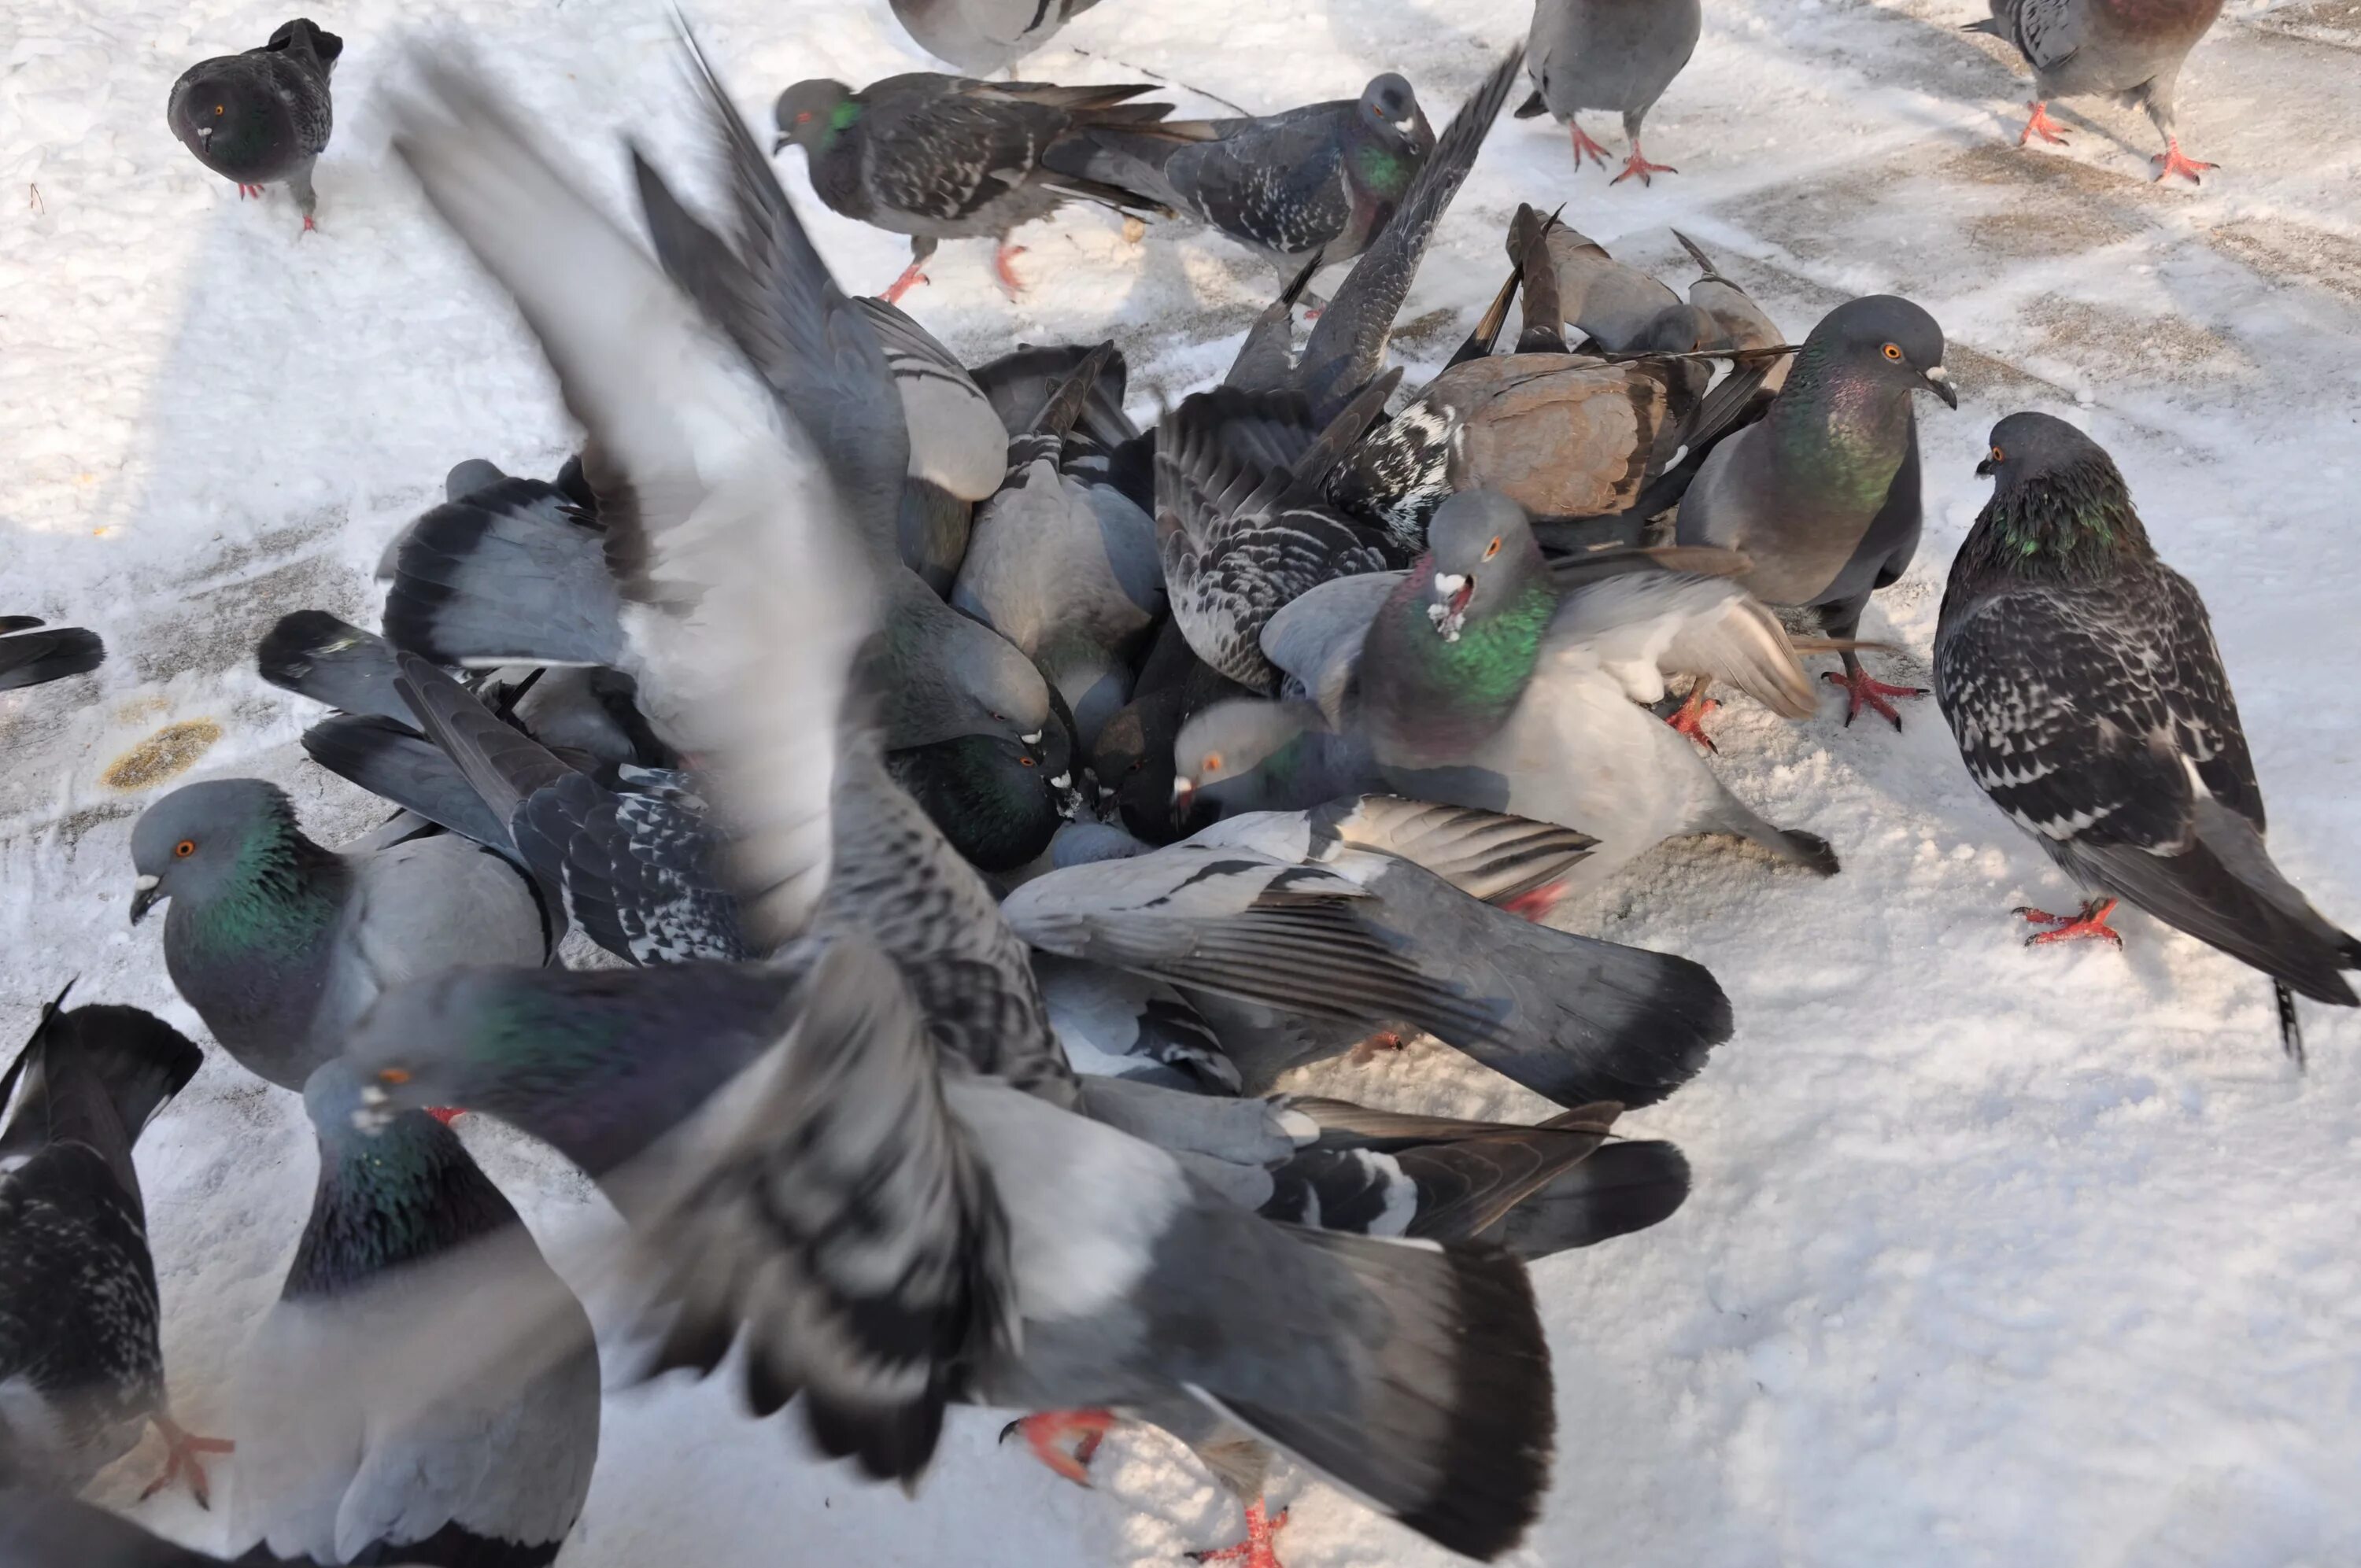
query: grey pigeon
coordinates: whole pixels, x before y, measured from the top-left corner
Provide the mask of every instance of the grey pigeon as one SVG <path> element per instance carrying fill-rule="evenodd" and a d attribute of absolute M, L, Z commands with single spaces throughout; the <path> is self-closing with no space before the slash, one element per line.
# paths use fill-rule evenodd
<path fill-rule="evenodd" d="M 1914 557 L 1924 517 L 1914 392 L 1929 391 L 1955 409 L 1959 399 L 1945 369 L 1943 331 L 1921 307 L 1894 295 L 1848 301 L 1821 320 L 1795 355 L 1784 389 L 1759 419 L 1716 445 L 1682 499 L 1675 532 L 1679 543 L 1742 551 L 1752 562 L 1742 584 L 1763 602 L 1795 612 L 1833 639 L 1851 640 L 1872 594 L 1899 579 Z M 1847 724 L 1866 707 L 1902 728 L 1890 698 L 1926 695 L 1919 688 L 1889 685 L 1871 678 L 1851 648 L 1845 648 L 1842 674 L 1826 677 L 1848 691 Z M 1702 705 L 1702 690 L 1691 691 L 1691 709 Z"/>
<path fill-rule="evenodd" d="M 1249 812 L 1306 810 L 1334 799 L 1382 791 L 1384 783 L 1364 736 L 1332 727 L 1316 706 L 1307 701 L 1271 702 L 1247 698 L 1217 703 L 1192 716 L 1180 729 L 1173 746 L 1175 807 L 1199 803 L 1228 817 Z"/>
<path fill-rule="evenodd" d="M 901 397 L 910 437 L 908 468 L 897 534 L 902 559 L 937 593 L 947 595 L 967 549 L 973 503 L 983 501 L 998 488 L 1005 469 L 1009 430 L 981 387 L 944 345 L 897 307 L 875 299 L 858 302 L 876 334 Z"/>
<path fill-rule="evenodd" d="M 1356 801 L 1310 813 L 1258 813 L 1231 818 L 1158 853 L 1057 871 L 1024 884 L 1003 904 L 1004 915 L 1035 948 L 1371 1031 L 1404 1025 L 1431 1033 L 1518 1082 L 1566 1106 L 1604 1099 L 1649 1104 L 1687 1080 L 1730 1031 L 1729 1003 L 1708 971 L 1688 960 L 1555 931 L 1490 906 L 1411 859 L 1354 842 L 1335 827 L 1361 809 Z"/>
<path fill-rule="evenodd" d="M 0 1486 L 36 1486 L 71 1496 L 135 1446 L 151 1422 L 167 1439 L 169 1467 L 148 1490 L 184 1476 L 200 1505 L 209 1502 L 203 1453 L 226 1452 L 228 1443 L 189 1436 L 171 1420 L 159 1341 L 159 1306 L 133 1146 L 152 1117 L 181 1090 L 203 1064 L 199 1048 L 161 1021 L 137 1008 L 96 1004 L 66 1011 L 62 995 L 44 1007 L 35 1033 L 0 1079 Z"/>
<path fill-rule="evenodd" d="M 190 68 L 174 82 L 168 104 L 168 122 L 173 133 L 207 169 L 238 183 L 241 196 L 260 196 L 267 184 L 286 183 L 297 199 L 306 232 L 315 228 L 316 196 L 311 181 L 313 165 L 329 142 L 333 120 L 330 79 L 343 46 L 341 38 L 302 17 L 278 27 L 265 45 L 242 53 L 208 59 Z"/>
<path fill-rule="evenodd" d="M 1988 0 L 1992 15 L 1965 30 L 1988 33 L 2014 46 L 2035 72 L 2037 94 L 2018 145 L 2037 135 L 2046 142 L 2064 143 L 2064 129 L 2046 114 L 2049 98 L 2097 93 L 2142 107 L 2168 143 L 2166 151 L 2150 159 L 2159 181 L 2180 173 L 2195 183 L 2216 165 L 2187 159 L 2179 147 L 2176 127 L 2176 85 L 2187 55 L 2220 15 L 2223 0 L 2152 0 L 2130 5 L 2118 0 Z"/>
<path fill-rule="evenodd" d="M 2361 942 L 2321 916 L 2274 864 L 2265 845 L 2266 811 L 2246 740 L 2205 609 L 2193 585 L 2158 559 L 2117 466 L 2098 444 L 2059 419 L 2026 411 L 2000 421 L 1978 472 L 1994 478 L 1994 492 L 1953 560 L 1935 641 L 1935 692 L 1975 783 L 2092 898 L 2072 917 L 2017 912 L 2048 927 L 2032 944 L 2092 937 L 2122 943 L 2106 920 L 2121 899 L 2270 977 L 2286 1049 L 2302 1060 L 2294 995 L 2352 1007 L 2356 994 L 2340 971 L 2361 969 Z"/>
<path fill-rule="evenodd" d="M 1011 441 L 1006 451 L 1007 480 L 979 510 L 969 549 L 950 599 L 953 607 L 996 630 L 1037 663 L 1074 712 L 1078 744 L 1088 749 L 1108 718 L 1130 698 L 1133 656 L 1168 606 L 1155 522 L 1124 493 L 1068 464 L 1067 437 L 1093 389 L 1110 345 L 1083 363 L 1026 433 Z"/>
<path fill-rule="evenodd" d="M 1741 286 L 1721 273 L 1714 260 L 1689 236 L 1676 230 L 1671 232 L 1702 273 L 1688 290 L 1687 303 L 1707 315 L 1708 331 L 1697 345 L 1701 348 L 1764 351 L 1782 345 L 1785 340 L 1779 328 Z M 1783 389 L 1793 360 L 1784 356 L 1771 364 L 1763 383 L 1764 392 L 1774 395 Z"/>
<path fill-rule="evenodd" d="M 1678 170 L 1644 159 L 1639 137 L 1645 115 L 1690 60 L 1702 31 L 1701 0 L 1538 0 L 1527 46 L 1529 70 L 1537 86 L 1533 97 L 1517 111 L 1521 118 L 1546 113 L 1569 126 L 1577 171 L 1587 155 L 1605 168 L 1608 152 L 1583 132 L 1576 117 L 1585 109 L 1620 112 L 1631 151 L 1611 184 L 1637 175 L 1647 185 L 1654 173 Z"/>
<path fill-rule="evenodd" d="M 1078 199 L 1132 214 L 1165 212 L 1154 198 L 1103 181 L 1058 171 L 1047 156 L 1059 138 L 1103 125 L 1148 128 L 1170 114 L 1170 104 L 1128 102 L 1156 89 L 1144 84 L 1076 87 L 1018 82 L 994 83 L 933 73 L 908 73 L 884 79 L 858 92 L 832 79 L 806 80 L 783 91 L 774 108 L 776 151 L 793 144 L 807 150 L 814 192 L 838 214 L 912 237 L 912 264 L 881 296 L 889 304 L 923 279 L 922 267 L 941 239 L 988 236 L 996 239 L 995 273 L 1012 294 L 1022 289 L 1009 264 L 1022 249 L 1007 245 L 1009 232 Z"/>
<path fill-rule="evenodd" d="M 80 628 L 46 626 L 36 617 L 0 617 L 0 691 L 25 688 L 93 672 L 104 662 L 104 641 L 94 633 Z"/>
<path fill-rule="evenodd" d="M 653 229 L 686 296 L 530 145 L 469 77 L 421 60 L 438 108 L 398 107 L 395 143 L 437 208 L 544 333 L 568 402 L 645 507 L 621 521 L 635 588 L 658 585 L 696 612 L 679 626 L 677 690 L 708 682 L 689 718 L 737 843 L 730 861 L 754 940 L 788 949 L 776 966 L 679 965 L 596 974 L 478 970 L 389 994 L 354 1042 L 353 1059 L 379 1118 L 450 1094 L 549 1140 L 618 1193 L 644 1276 L 676 1303 L 657 1363 L 710 1369 L 739 1341 L 753 1409 L 767 1415 L 797 1393 L 818 1445 L 884 1475 L 915 1475 L 934 1449 L 944 1404 L 961 1397 L 1065 1409 L 1205 1402 L 1454 1549 L 1494 1556 L 1523 1531 L 1544 1484 L 1551 1415 L 1545 1355 L 1526 1281 L 1511 1260 L 1479 1246 L 1425 1250 L 1278 1228 L 1196 1183 L 1173 1154 L 1061 1108 L 1078 1102 L 1014 932 L 880 766 L 847 696 L 873 613 L 861 543 L 897 499 L 862 483 L 847 419 L 899 419 L 882 354 L 831 281 L 717 82 L 704 79 L 715 135 L 733 164 L 731 239 L 686 214 L 642 165 Z M 736 345 L 760 329 L 782 354 L 766 365 Z"/>
<path fill-rule="evenodd" d="M 1032 961 L 1050 1025 L 1071 1065 L 1080 1074 L 1131 1078 L 1172 1088 L 1236 1095 L 1241 1080 L 1211 1026 L 1177 987 L 1153 978 L 1036 951 Z"/>
<path fill-rule="evenodd" d="M 550 955 L 551 927 L 531 878 L 501 857 L 448 835 L 417 839 L 369 853 L 346 854 L 322 848 L 304 835 L 284 792 L 258 779 L 232 779 L 181 785 L 148 806 L 134 828 L 131 849 L 137 878 L 130 913 L 135 924 L 159 902 L 170 901 L 162 936 L 166 963 L 175 986 L 239 1065 L 284 1089 L 298 1090 L 317 1066 L 341 1050 L 355 1023 L 385 989 L 417 976 L 467 963 L 541 964 Z"/>
<path fill-rule="evenodd" d="M 1825 875 L 1837 870 L 1835 855 L 1814 835 L 1774 828 L 1737 799 L 1675 732 L 1636 704 L 1660 699 L 1667 673 L 1712 671 L 1790 718 L 1810 712 L 1810 688 L 1785 633 L 1766 609 L 1729 578 L 1671 568 L 1641 551 L 1606 554 L 1584 561 L 1574 576 L 1551 575 L 1521 508 L 1499 495 L 1477 490 L 1445 501 L 1430 526 L 1430 553 L 1372 607 L 1374 585 L 1335 584 L 1293 605 L 1272 628 L 1273 642 L 1288 638 L 1296 615 L 1329 622 L 1339 630 L 1315 643 L 1353 663 L 1349 683 L 1330 669 L 1290 672 L 1350 699 L 1335 719 L 1360 727 L 1389 784 L 1402 795 L 1560 824 L 1598 841 L 1571 880 L 1593 884 L 1664 839 L 1692 833 L 1733 833 Z M 1318 602 L 1330 595 L 1350 598 L 1345 615 Z M 1346 630 L 1357 613 L 1367 631 L 1356 648 Z"/>
<path fill-rule="evenodd" d="M 362 1116 L 361 1085 L 343 1060 L 329 1060 L 313 1074 L 303 1093 L 317 1141 L 319 1168 L 313 1203 L 275 1306 L 258 1321 L 245 1346 L 237 1398 L 245 1434 L 230 1533 L 235 1542 L 264 1541 L 278 1561 L 325 1564 L 407 1560 L 542 1568 L 555 1560 L 588 1493 L 601 1424 L 599 1365 L 588 1321 L 565 1284 L 548 1268 L 511 1207 L 447 1127 L 421 1110 L 377 1122 Z M 503 1307 L 545 1325 L 544 1362 L 511 1375 L 497 1354 L 467 1334 L 460 1299 L 471 1249 L 500 1249 Z"/>
<path fill-rule="evenodd" d="M 1147 135 L 1119 126 L 1091 127 L 1052 147 L 1050 163 L 1107 184 L 1141 192 L 1252 248 L 1289 277 L 1316 258 L 1323 266 L 1349 261 L 1364 253 L 1394 213 L 1436 139 L 1408 81 L 1389 71 L 1370 80 L 1358 98 L 1313 104 L 1259 117 L 1161 123 Z"/>
<path fill-rule="evenodd" d="M 1044 47 L 1068 22 L 1092 8 L 1099 0 L 892 0 L 893 13 L 914 39 L 928 52 L 971 74 L 982 77 L 1008 66 Z"/>

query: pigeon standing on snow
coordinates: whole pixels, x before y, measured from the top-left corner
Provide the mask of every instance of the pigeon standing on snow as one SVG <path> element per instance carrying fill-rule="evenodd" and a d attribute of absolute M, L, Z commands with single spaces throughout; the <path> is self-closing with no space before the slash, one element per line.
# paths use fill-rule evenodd
<path fill-rule="evenodd" d="M 566 1286 L 548 1269 L 510 1204 L 448 1128 L 421 1110 L 388 1118 L 362 1117 L 361 1086 L 346 1062 L 332 1059 L 316 1071 L 303 1091 L 320 1158 L 314 1201 L 276 1305 L 258 1324 L 246 1350 L 241 1396 L 246 1431 L 232 1539 L 265 1541 L 278 1561 L 323 1564 L 408 1562 L 544 1568 L 555 1558 L 588 1495 L 598 1443 L 601 1378 L 588 1320 Z M 544 1324 L 544 1352 L 512 1376 L 495 1352 L 467 1333 L 458 1292 L 484 1265 L 467 1248 L 500 1248 L 501 1310 Z"/>
<path fill-rule="evenodd" d="M 2032 943 L 2092 937 L 2122 943 L 2106 920 L 2120 898 L 2271 977 L 2286 1049 L 2302 1059 L 2293 994 L 2352 1007 L 2356 994 L 2340 971 L 2361 968 L 2361 942 L 2324 919 L 2273 865 L 2264 842 L 2266 813 L 2245 735 L 2204 607 L 2192 585 L 2158 559 L 2116 465 L 2094 441 L 2055 417 L 2025 411 L 1999 422 L 1978 472 L 1994 478 L 1994 492 L 1954 559 L 1934 643 L 1936 694 L 1976 784 L 2077 883 L 2100 894 L 2071 918 L 2021 909 L 2026 919 L 2051 926 Z"/>
<path fill-rule="evenodd" d="M 135 924 L 159 902 L 170 901 L 162 944 L 172 981 L 225 1049 L 251 1072 L 284 1088 L 299 1091 L 315 1068 L 342 1049 L 354 1024 L 386 987 L 461 963 L 541 964 L 550 955 L 551 927 L 531 877 L 505 859 L 456 838 L 438 835 L 350 856 L 322 848 L 302 833 L 286 794 L 262 780 L 231 779 L 184 785 L 150 805 L 133 829 L 132 856 L 138 877 L 130 912 Z"/>
<path fill-rule="evenodd" d="M 1916 555 L 1924 505 L 1913 394 L 1929 391 L 1956 410 L 1959 399 L 1945 369 L 1943 330 L 1924 309 L 1897 296 L 1872 296 L 1848 302 L 1824 316 L 1795 356 L 1783 389 L 1759 420 L 1723 440 L 1708 456 L 1681 501 L 1675 532 L 1679 543 L 1739 550 L 1753 562 L 1741 582 L 1765 604 L 1801 611 L 1832 639 L 1851 640 L 1872 593 L 1897 580 Z M 1841 652 L 1844 673 L 1824 677 L 1848 691 L 1847 725 L 1866 707 L 1902 728 L 1890 698 L 1925 696 L 1920 688 L 1890 685 L 1870 677 L 1851 648 Z M 1693 688 L 1675 727 L 1693 733 L 1707 707 L 1703 685 Z"/>
<path fill-rule="evenodd" d="M 1690 60 L 1702 31 L 1701 0 L 1538 0 L 1527 47 L 1528 69 L 1537 86 L 1534 93 L 1516 113 L 1522 119 L 1546 113 L 1569 126 L 1577 170 L 1587 155 L 1605 168 L 1608 152 L 1582 131 L 1576 115 L 1585 109 L 1620 112 L 1631 151 L 1623 169 L 1610 183 L 1637 176 L 1647 185 L 1654 173 L 1678 170 L 1645 159 L 1639 138 L 1645 115 Z"/>
<path fill-rule="evenodd" d="M 1058 171 L 1046 160 L 1049 148 L 1062 137 L 1100 125 L 1148 127 L 1170 114 L 1170 104 L 1127 102 L 1155 89 L 1145 85 L 1066 87 L 1037 82 L 993 83 L 932 73 L 909 73 L 884 79 L 857 93 L 840 82 L 818 78 L 791 84 L 775 103 L 776 151 L 791 144 L 806 148 L 814 192 L 837 213 L 912 238 L 912 262 L 881 297 L 890 304 L 923 278 L 921 269 L 942 238 L 989 236 L 999 242 L 994 267 L 1012 295 L 1022 290 L 1009 261 L 1023 249 L 1007 245 L 1009 232 L 1074 200 L 1087 200 L 1129 214 L 1164 212 L 1153 199 L 1104 181 Z"/>
<path fill-rule="evenodd" d="M 149 1490 L 183 1476 L 201 1506 L 209 1501 L 202 1454 L 228 1451 L 229 1443 L 188 1435 L 170 1418 L 159 1339 L 159 1298 L 132 1146 L 151 1118 L 183 1088 L 203 1063 L 197 1047 L 140 1009 L 105 1004 L 62 1010 L 62 997 L 44 1008 L 37 1031 L 0 1080 L 0 1486 L 35 1486 L 67 1494 L 81 1490 L 105 1466 L 130 1451 L 151 1421 L 167 1438 L 169 1467 Z"/>
<path fill-rule="evenodd" d="M 288 183 L 297 199 L 306 232 L 315 227 L 312 169 L 329 141 L 332 126 L 331 78 L 343 42 L 305 17 L 282 24 L 260 48 L 202 61 L 183 73 L 171 88 L 167 120 L 173 133 L 206 168 L 238 183 L 241 195 L 259 196 L 267 184 Z"/>
<path fill-rule="evenodd" d="M 96 634 L 80 628 L 47 628 L 38 618 L 25 616 L 0 617 L 0 691 L 27 687 L 93 672 L 104 663 L 104 643 Z"/>
<path fill-rule="evenodd" d="M 1407 80 L 1389 71 L 1370 80 L 1359 98 L 1310 104 L 1268 116 L 1161 124 L 1146 135 L 1114 126 L 1085 129 L 1051 148 L 1051 163 L 1111 185 L 1144 192 L 1253 248 L 1290 278 L 1315 258 L 1324 266 L 1360 257 L 1386 225 L 1434 144 L 1434 135 Z"/>
<path fill-rule="evenodd" d="M 2180 149 L 2176 129 L 2176 90 L 2186 56 L 2219 16 L 2223 0 L 1989 0 L 1992 16 L 1965 29 L 1991 34 L 2015 46 L 2035 72 L 2037 94 L 2018 145 L 2036 136 L 2049 143 L 2063 144 L 2065 128 L 2047 116 L 2048 99 L 2098 92 L 2143 107 L 2168 144 L 2166 152 L 2151 157 L 2159 181 L 2179 173 L 2196 182 L 2216 165 L 2190 159 Z"/>

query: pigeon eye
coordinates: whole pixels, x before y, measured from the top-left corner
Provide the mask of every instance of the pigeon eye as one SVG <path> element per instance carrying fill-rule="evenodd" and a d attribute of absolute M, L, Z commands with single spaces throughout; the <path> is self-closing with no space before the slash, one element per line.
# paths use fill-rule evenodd
<path fill-rule="evenodd" d="M 1993 445 L 1989 452 L 1990 460 L 1996 464 L 2004 462 L 2004 452 L 1999 445 Z"/>
<path fill-rule="evenodd" d="M 192 840 L 183 839 L 175 844 L 174 852 L 176 858 L 187 858 L 194 852 L 196 846 Z"/>
<path fill-rule="evenodd" d="M 1029 769 L 1037 766 L 1037 760 L 1029 755 L 1020 757 L 1020 765 Z"/>
<path fill-rule="evenodd" d="M 1496 556 L 1501 545 L 1501 539 L 1498 536 L 1493 536 L 1483 554 L 1482 557 L 1483 561 L 1488 561 Z"/>
<path fill-rule="evenodd" d="M 407 1084 L 411 1080 L 412 1075 L 408 1070 L 398 1068 L 387 1068 L 379 1071 L 377 1076 L 381 1082 L 389 1085 L 399 1086 Z"/>
<path fill-rule="evenodd" d="M 1905 357 L 1903 350 L 1897 344 L 1888 343 L 1883 346 L 1883 353 L 1889 361 L 1901 362 Z"/>
<path fill-rule="evenodd" d="M 217 104 L 214 110 L 216 116 L 222 116 L 225 113 L 225 106 Z"/>
<path fill-rule="evenodd" d="M 808 111 L 797 112 L 795 122 L 799 125 L 808 123 L 813 117 L 812 112 Z"/>
<path fill-rule="evenodd" d="M 1223 764 L 1222 755 L 1216 751 L 1205 754 L 1202 761 L 1201 772 L 1208 773 L 1219 772 Z"/>

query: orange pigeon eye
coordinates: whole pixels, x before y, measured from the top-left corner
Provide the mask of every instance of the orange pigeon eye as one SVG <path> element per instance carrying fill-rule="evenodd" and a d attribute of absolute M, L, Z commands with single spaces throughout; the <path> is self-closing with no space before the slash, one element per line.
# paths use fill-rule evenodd
<path fill-rule="evenodd" d="M 1885 357 L 1891 361 L 1899 362 L 1904 359 L 1904 352 L 1897 344 L 1888 343 L 1883 345 L 1883 352 Z"/>
<path fill-rule="evenodd" d="M 1037 767 L 1037 760 L 1028 754 L 1020 758 L 1020 764 L 1027 768 Z"/>
<path fill-rule="evenodd" d="M 214 111 L 216 116 L 222 116 L 225 113 L 225 109 L 223 105 L 216 104 Z"/>
<path fill-rule="evenodd" d="M 796 123 L 799 125 L 808 123 L 813 116 L 811 111 L 801 111 L 796 116 Z"/>
<path fill-rule="evenodd" d="M 2004 462 L 2004 454 L 2002 448 L 1994 444 L 1990 450 L 1990 460 L 1996 464 Z"/>
<path fill-rule="evenodd" d="M 1483 554 L 1482 559 L 1488 561 L 1496 556 L 1501 545 L 1501 540 L 1498 535 L 1492 538 Z"/>
<path fill-rule="evenodd" d="M 1221 754 L 1217 752 L 1206 753 L 1202 762 L 1200 773 L 1211 773 L 1219 772 L 1224 764 Z"/>
<path fill-rule="evenodd" d="M 192 840 L 184 839 L 178 842 L 174 849 L 174 853 L 177 858 L 186 858 L 193 853 L 196 847 Z"/>
<path fill-rule="evenodd" d="M 380 1070 L 378 1076 L 381 1082 L 395 1086 L 406 1085 L 410 1080 L 412 1076 L 408 1070 L 398 1068 L 388 1068 Z"/>

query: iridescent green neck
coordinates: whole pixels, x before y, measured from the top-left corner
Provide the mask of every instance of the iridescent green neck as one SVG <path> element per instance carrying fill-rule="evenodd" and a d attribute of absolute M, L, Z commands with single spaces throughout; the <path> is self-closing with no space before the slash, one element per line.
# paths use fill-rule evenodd
<path fill-rule="evenodd" d="M 240 848 L 237 858 L 208 896 L 189 898 L 175 891 L 171 914 L 181 921 L 192 945 L 210 953 L 256 953 L 290 957 L 300 955 L 336 918 L 345 889 L 341 859 L 312 843 L 291 820 L 258 825 Z"/>
<path fill-rule="evenodd" d="M 830 112 L 828 128 L 822 138 L 821 146 L 823 150 L 830 149 L 841 135 L 858 122 L 863 114 L 864 106 L 856 100 L 849 97 L 838 103 Z"/>
<path fill-rule="evenodd" d="M 2103 457 L 2020 484 L 1988 503 L 1961 549 L 1962 567 L 1980 575 L 2070 581 L 2097 578 L 2126 563 L 2151 560 L 2154 552 L 2118 473 Z"/>
<path fill-rule="evenodd" d="M 1442 636 L 1426 612 L 1426 594 L 1401 595 L 1400 613 L 1414 620 L 1405 640 L 1409 652 L 1429 680 L 1449 691 L 1454 707 L 1469 718 L 1496 722 L 1516 706 L 1534 671 L 1544 633 L 1557 608 L 1558 598 L 1546 576 L 1535 576 L 1506 604 L 1488 613 L 1467 618 L 1455 639 Z M 1414 571 L 1411 581 L 1423 582 L 1427 578 Z"/>
<path fill-rule="evenodd" d="M 1807 343 L 1795 356 L 1788 380 L 1767 417 L 1782 471 L 1796 488 L 1828 504 L 1872 514 L 1884 503 L 1906 452 L 1911 426 L 1910 392 L 1847 370 L 1839 363 L 1833 345 Z"/>
<path fill-rule="evenodd" d="M 318 1128 L 320 1168 L 313 1209 L 281 1292 L 289 1299 L 341 1294 L 394 1268 L 428 1259 L 514 1221 L 514 1212 L 449 1130 L 422 1111 L 406 1111 L 373 1135 L 342 1124 Z"/>
<path fill-rule="evenodd" d="M 1414 171 L 1411 160 L 1384 145 L 1372 142 L 1356 147 L 1351 154 L 1356 182 L 1364 188 L 1389 198 L 1398 198 L 1406 188 Z"/>

